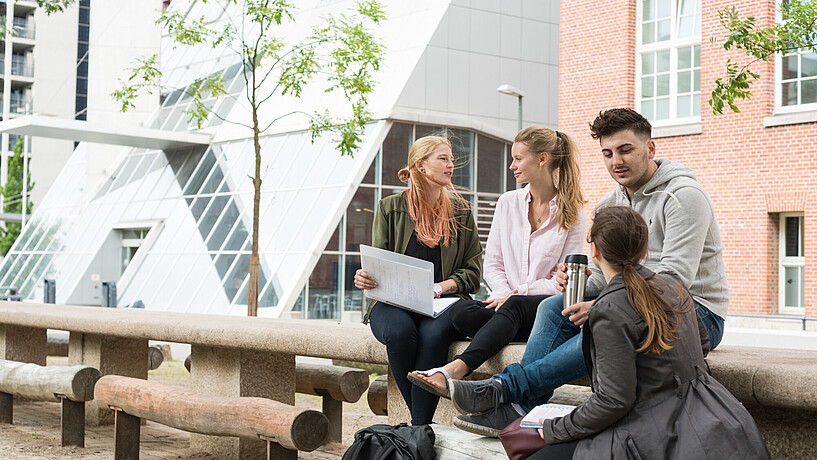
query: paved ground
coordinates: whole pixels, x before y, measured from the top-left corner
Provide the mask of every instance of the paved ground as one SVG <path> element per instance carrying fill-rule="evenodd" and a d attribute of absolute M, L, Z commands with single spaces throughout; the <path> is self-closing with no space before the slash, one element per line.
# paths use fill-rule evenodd
<path fill-rule="evenodd" d="M 15 402 L 14 411 L 14 425 L 0 425 L 0 459 L 111 459 L 113 455 L 113 426 L 91 427 L 86 428 L 86 448 L 59 447 L 60 431 L 59 418 L 60 408 L 58 402 Z M 189 434 L 148 421 L 141 429 L 141 459 L 213 459 L 210 455 L 193 455 L 189 450 Z M 342 444 L 331 444 L 311 453 L 301 453 L 299 458 L 311 460 L 340 458 L 353 439 L 356 430 L 377 423 L 387 423 L 387 417 L 373 415 L 369 409 L 365 393 L 356 404 L 344 404 L 344 440 Z M 182 388 L 189 388 L 190 378 L 181 361 L 165 362 L 159 369 L 150 372 L 149 379 Z M 296 406 L 321 409 L 321 400 L 318 396 L 296 395 Z M 67 365 L 67 358 L 49 358 L 48 365 Z"/>

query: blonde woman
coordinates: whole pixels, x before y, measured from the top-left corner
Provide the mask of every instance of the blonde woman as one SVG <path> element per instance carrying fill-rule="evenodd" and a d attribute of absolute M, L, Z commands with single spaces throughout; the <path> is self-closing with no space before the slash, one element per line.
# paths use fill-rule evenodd
<path fill-rule="evenodd" d="M 373 222 L 373 246 L 422 259 L 434 263 L 435 292 L 439 296 L 458 296 L 465 299 L 478 290 L 481 277 L 482 252 L 472 211 L 466 202 L 454 189 L 451 182 L 454 169 L 454 160 L 450 142 L 444 137 L 428 136 L 416 140 L 410 149 L 407 166 L 398 173 L 399 180 L 409 183 L 409 190 L 380 200 Z M 379 302 L 371 304 L 363 319 L 369 323 L 375 337 L 386 346 L 389 364 L 400 391 L 411 413 L 412 425 L 430 424 L 440 398 L 410 384 L 405 376 L 414 369 L 425 369 L 443 365 L 446 361 L 450 343 L 463 337 L 452 326 L 448 311 L 434 319 Z M 360 289 L 375 289 L 378 283 L 367 273 L 359 269 L 354 277 L 355 286 Z"/>
<path fill-rule="evenodd" d="M 492 292 L 492 297 L 486 302 L 459 302 L 451 307 L 451 319 L 455 329 L 473 340 L 465 351 L 444 367 L 414 372 L 408 376 L 410 381 L 439 396 L 448 397 L 447 379 L 461 379 L 512 341 L 527 341 L 534 323 L 538 305 L 548 297 L 560 293 L 563 289 L 558 279 L 563 273 L 557 269 L 567 254 L 583 253 L 586 235 L 586 219 L 583 207 L 585 202 L 581 188 L 577 147 L 566 134 L 543 127 L 533 126 L 520 131 L 515 137 L 511 152 L 512 162 L 510 167 L 518 183 L 529 185 L 524 188 L 507 192 L 499 198 L 488 238 L 484 267 L 484 277 Z"/>

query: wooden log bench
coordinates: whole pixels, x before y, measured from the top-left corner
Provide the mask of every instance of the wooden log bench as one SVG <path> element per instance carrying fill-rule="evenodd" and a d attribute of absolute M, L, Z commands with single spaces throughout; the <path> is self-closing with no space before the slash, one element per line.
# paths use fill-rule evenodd
<path fill-rule="evenodd" d="M 329 421 L 329 433 L 328 442 L 341 442 L 343 418 L 342 413 L 342 403 L 356 403 L 369 386 L 368 372 L 362 369 L 325 364 L 296 363 L 296 393 L 315 395 L 322 397 L 322 411 Z M 184 361 L 185 368 L 190 372 L 190 355 Z"/>
<path fill-rule="evenodd" d="M 61 446 L 74 445 L 85 447 L 85 402 L 94 399 L 94 386 L 101 374 L 97 369 L 86 366 L 73 366 L 69 367 L 57 366 L 46 367 L 33 364 L 4 360 L 0 360 L 0 423 L 13 424 L 13 397 L 20 397 L 38 401 L 61 401 Z"/>
<path fill-rule="evenodd" d="M 100 378 L 95 387 L 97 400 L 115 410 L 115 460 L 139 459 L 140 418 L 148 420 L 189 432 L 215 436 L 224 436 L 262 440 L 266 442 L 266 459 L 297 458 L 297 451 L 312 451 L 324 443 L 329 434 L 329 422 L 321 412 L 299 408 L 266 398 L 201 396 L 166 385 L 127 377 L 110 375 Z"/>
<path fill-rule="evenodd" d="M 367 400 L 370 410 L 376 415 L 388 416 L 388 376 L 383 375 L 376 378 L 369 387 L 367 395 Z"/>

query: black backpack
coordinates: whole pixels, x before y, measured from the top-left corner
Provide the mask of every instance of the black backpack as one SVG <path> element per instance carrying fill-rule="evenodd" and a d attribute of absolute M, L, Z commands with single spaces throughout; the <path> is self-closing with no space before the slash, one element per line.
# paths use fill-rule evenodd
<path fill-rule="evenodd" d="M 362 429 L 356 432 L 354 442 L 344 454 L 341 460 L 436 460 L 436 454 L 434 450 L 435 434 L 430 425 L 412 426 L 403 423 L 395 426 L 379 424 Z"/>

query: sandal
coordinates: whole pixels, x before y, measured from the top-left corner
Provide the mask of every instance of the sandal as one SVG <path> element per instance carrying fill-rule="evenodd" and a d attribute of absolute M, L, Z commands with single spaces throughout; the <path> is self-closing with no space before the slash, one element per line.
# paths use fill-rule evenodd
<path fill-rule="evenodd" d="M 416 377 L 411 373 L 407 374 L 407 379 L 413 384 L 439 397 L 450 399 L 448 392 L 448 382 L 451 378 L 447 371 L 441 367 L 425 370 L 417 370 L 413 372 L 429 377 L 437 373 L 442 373 L 446 380 L 446 393 L 441 392 L 438 388 L 430 384 L 424 380 Z"/>

